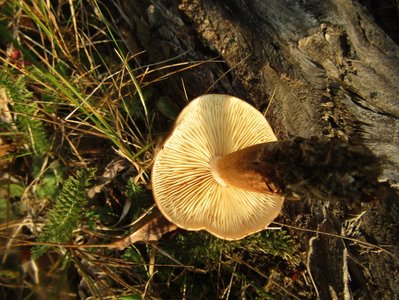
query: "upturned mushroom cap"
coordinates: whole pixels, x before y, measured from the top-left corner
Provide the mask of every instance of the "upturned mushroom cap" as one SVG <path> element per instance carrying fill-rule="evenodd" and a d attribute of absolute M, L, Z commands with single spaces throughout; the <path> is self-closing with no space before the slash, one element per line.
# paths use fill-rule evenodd
<path fill-rule="evenodd" d="M 280 211 L 284 200 L 283 196 L 273 193 L 262 193 L 249 191 L 225 184 L 222 178 L 219 178 L 213 167 L 214 162 L 220 157 L 246 147 L 261 143 L 277 141 L 273 131 L 263 115 L 252 106 L 240 99 L 226 95 L 217 95 L 213 94 L 199 97 L 188 104 L 179 115 L 172 132 L 157 155 L 154 164 L 152 172 L 152 187 L 155 200 L 161 212 L 169 221 L 186 230 L 205 230 L 222 239 L 233 240 L 242 238 L 265 228 L 276 218 Z"/>

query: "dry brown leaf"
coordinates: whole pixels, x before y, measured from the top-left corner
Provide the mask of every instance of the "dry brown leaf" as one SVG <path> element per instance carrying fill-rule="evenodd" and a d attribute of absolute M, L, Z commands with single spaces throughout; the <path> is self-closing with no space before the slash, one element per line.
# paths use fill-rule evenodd
<path fill-rule="evenodd" d="M 110 243 L 110 248 L 116 248 L 121 250 L 137 242 L 143 242 L 156 241 L 160 239 L 163 235 L 167 233 L 177 229 L 176 225 L 170 222 L 156 209 L 152 214 L 147 216 L 140 221 L 137 225 L 136 229 L 133 233 L 126 237 L 111 244 Z"/>
<path fill-rule="evenodd" d="M 9 144 L 3 144 L 2 140 L 0 138 L 0 162 L 1 160 L 1 159 L 7 155 L 12 152 L 12 146 Z"/>
<path fill-rule="evenodd" d="M 108 184 L 123 170 L 129 166 L 128 161 L 122 158 L 118 157 L 118 158 L 112 160 L 106 167 L 102 175 L 98 177 L 96 184 L 91 188 L 89 189 L 87 194 L 89 198 L 93 198 L 96 194 L 100 192 L 104 186 Z"/>
<path fill-rule="evenodd" d="M 4 170 L 5 169 L 9 166 L 12 161 L 12 159 L 10 158 L 5 157 L 15 150 L 13 145 L 11 144 L 5 143 L 0 137 L 0 170 Z"/>

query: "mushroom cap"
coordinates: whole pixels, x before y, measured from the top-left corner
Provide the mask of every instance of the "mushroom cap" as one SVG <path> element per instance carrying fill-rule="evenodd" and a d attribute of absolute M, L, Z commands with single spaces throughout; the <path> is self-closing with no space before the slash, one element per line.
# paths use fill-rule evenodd
<path fill-rule="evenodd" d="M 187 105 L 177 118 L 174 129 L 155 158 L 152 173 L 152 189 L 156 203 L 161 212 L 169 221 L 186 230 L 205 230 L 222 239 L 233 240 L 239 239 L 265 228 L 278 216 L 285 198 L 277 194 L 266 194 L 248 191 L 231 186 L 225 186 L 215 179 L 211 170 L 211 164 L 214 159 L 243 148 L 253 145 L 277 140 L 269 124 L 261 113 L 243 100 L 227 95 L 209 94 L 196 98 Z"/>

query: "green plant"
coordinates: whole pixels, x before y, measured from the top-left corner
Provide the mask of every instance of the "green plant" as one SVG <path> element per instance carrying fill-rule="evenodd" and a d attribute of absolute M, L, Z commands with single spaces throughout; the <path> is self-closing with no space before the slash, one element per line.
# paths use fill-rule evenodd
<path fill-rule="evenodd" d="M 66 180 L 60 193 L 57 197 L 53 206 L 49 212 L 47 218 L 47 222 L 36 240 L 44 245 L 37 245 L 32 248 L 32 254 L 34 258 L 37 258 L 46 252 L 50 248 L 44 243 L 50 243 L 61 244 L 69 242 L 74 230 L 76 230 L 81 222 L 82 213 L 87 203 L 86 189 L 95 175 L 95 169 L 85 169 L 87 170 L 78 171 L 75 178 L 71 176 Z"/>
<path fill-rule="evenodd" d="M 162 251 L 156 260 L 159 265 L 157 276 L 162 283 L 172 276 L 176 278 L 173 284 L 188 286 L 186 292 L 190 295 L 201 295 L 206 298 L 220 297 L 220 294 L 210 292 L 222 289 L 219 285 L 223 285 L 224 278 L 232 276 L 239 279 L 230 287 L 233 295 L 239 296 L 241 292 L 240 287 L 243 282 L 252 288 L 247 292 L 256 297 L 265 297 L 265 290 L 261 287 L 266 276 L 260 270 L 267 268 L 271 261 L 282 261 L 294 269 L 298 261 L 294 258 L 295 248 L 289 234 L 282 230 L 267 230 L 237 241 L 227 241 L 219 239 L 205 232 L 186 232 L 176 235 L 174 238 L 161 243 Z M 182 272 L 174 266 L 177 261 L 186 272 Z M 254 273 L 262 276 L 255 280 Z M 173 267 L 168 267 L 171 263 Z"/>
<path fill-rule="evenodd" d="M 15 117 L 18 129 L 23 133 L 25 141 L 29 144 L 33 152 L 37 155 L 42 156 L 47 153 L 50 148 L 50 143 L 48 140 L 44 124 L 40 117 L 40 110 L 37 103 L 32 96 L 33 94 L 27 90 L 25 83 L 25 77 L 21 76 L 17 78 L 13 78 L 12 73 L 7 67 L 0 68 L 0 89 L 3 89 L 8 98 L 11 103 Z"/>

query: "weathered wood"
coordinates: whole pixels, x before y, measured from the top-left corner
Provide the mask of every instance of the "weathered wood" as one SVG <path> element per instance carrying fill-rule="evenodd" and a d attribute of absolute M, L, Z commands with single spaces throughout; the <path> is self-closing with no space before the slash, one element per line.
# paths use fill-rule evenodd
<path fill-rule="evenodd" d="M 281 141 L 296 136 L 308 137 L 315 136 L 326 139 L 338 138 L 349 143 L 363 144 L 383 163 L 381 179 L 391 184 L 399 184 L 399 47 L 376 23 L 365 7 L 355 0 L 298 1 L 278 0 L 192 0 L 170 0 L 150 1 L 124 0 L 126 28 L 124 32 L 125 40 L 133 53 L 145 50 L 145 54 L 137 58 L 143 65 L 177 57 L 176 62 L 209 60 L 218 57 L 225 63 L 207 63 L 172 76 L 157 86 L 161 93 L 170 97 L 183 107 L 186 92 L 190 99 L 207 92 L 219 92 L 228 93 L 250 101 L 262 111 L 267 108 L 267 118 Z M 294 203 L 287 203 L 281 220 L 292 225 L 340 234 L 379 245 L 388 245 L 393 257 L 387 253 L 328 236 L 306 233 L 296 230 L 291 231 L 306 252 L 307 277 L 312 279 L 308 284 L 314 295 L 326 299 L 349 297 L 394 298 L 398 296 L 399 276 L 397 276 L 399 249 L 399 225 L 398 193 L 393 191 L 377 204 L 363 204 L 355 210 L 342 204 L 314 198 Z"/>
<path fill-rule="evenodd" d="M 259 154 L 258 160 L 254 162 L 256 170 L 263 164 L 267 165 L 259 170 L 269 182 L 285 195 L 287 199 L 294 198 L 293 200 L 306 198 L 325 199 L 333 201 L 344 201 L 348 205 L 352 202 L 365 202 L 383 198 L 382 194 L 386 195 L 390 194 L 390 189 L 384 185 L 380 184 L 377 179 L 381 171 L 381 166 L 376 157 L 366 148 L 358 145 L 354 146 L 337 140 L 326 141 L 315 138 L 306 139 L 298 137 L 292 140 L 281 141 L 265 144 Z"/>

